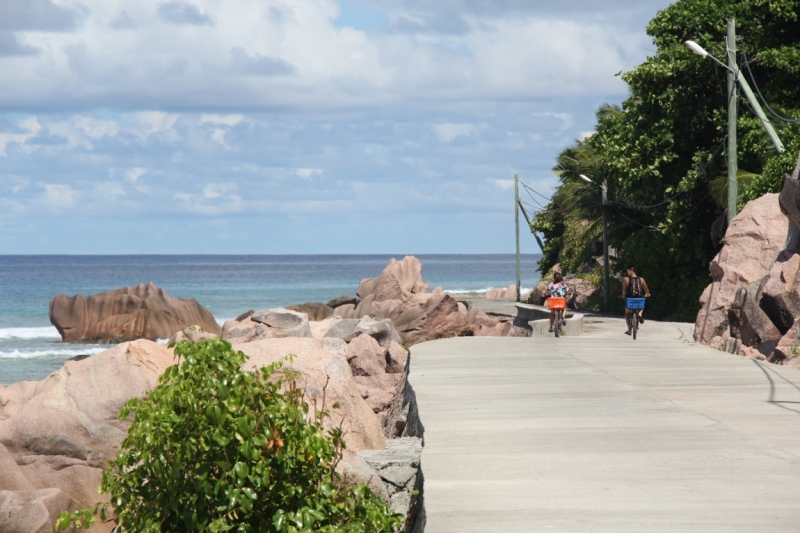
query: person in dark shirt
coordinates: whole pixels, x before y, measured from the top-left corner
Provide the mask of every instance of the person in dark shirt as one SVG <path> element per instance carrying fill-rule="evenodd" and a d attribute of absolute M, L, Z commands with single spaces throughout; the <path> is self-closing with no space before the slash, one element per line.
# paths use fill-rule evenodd
<path fill-rule="evenodd" d="M 623 278 L 622 293 L 622 298 L 648 298 L 651 296 L 646 281 L 641 277 L 637 277 L 635 266 L 630 266 L 627 270 L 627 276 Z M 625 314 L 627 329 L 626 334 L 630 335 L 632 330 L 631 317 L 632 311 L 626 307 Z M 643 310 L 638 310 L 639 323 L 643 323 Z"/>

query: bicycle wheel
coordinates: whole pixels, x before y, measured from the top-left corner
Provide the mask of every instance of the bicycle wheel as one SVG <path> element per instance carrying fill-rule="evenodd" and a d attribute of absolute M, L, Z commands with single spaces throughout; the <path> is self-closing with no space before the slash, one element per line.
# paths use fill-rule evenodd
<path fill-rule="evenodd" d="M 561 322 L 562 312 L 563 311 L 560 310 L 556 311 L 556 312 L 554 332 L 555 333 L 555 337 L 558 338 L 561 336 Z"/>
<path fill-rule="evenodd" d="M 638 324 L 638 312 L 633 310 L 631 319 L 632 323 L 632 334 L 633 340 L 636 340 L 637 336 Z"/>

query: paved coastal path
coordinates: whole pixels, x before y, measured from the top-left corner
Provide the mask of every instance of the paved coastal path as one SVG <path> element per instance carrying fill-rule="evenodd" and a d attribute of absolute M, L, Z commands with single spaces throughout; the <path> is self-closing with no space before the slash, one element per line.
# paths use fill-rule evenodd
<path fill-rule="evenodd" d="M 691 342 L 691 327 L 687 324 L 646 322 L 636 342 L 625 336 L 622 320 L 587 317 L 587 335 L 573 338 L 456 338 L 413 345 L 410 381 L 415 390 L 425 434 L 422 468 L 425 480 L 426 533 L 455 532 L 800 532 L 800 371 L 726 354 Z"/>

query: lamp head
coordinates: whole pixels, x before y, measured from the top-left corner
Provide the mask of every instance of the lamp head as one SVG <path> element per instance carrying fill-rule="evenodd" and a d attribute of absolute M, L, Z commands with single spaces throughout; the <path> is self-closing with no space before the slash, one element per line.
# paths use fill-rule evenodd
<path fill-rule="evenodd" d="M 695 42 L 690 40 L 685 42 L 686 46 L 692 50 L 696 54 L 702 57 L 708 56 L 708 52 Z"/>
<path fill-rule="evenodd" d="M 582 180 L 588 183 L 594 183 L 590 178 L 585 175 L 581 174 L 580 177 Z"/>

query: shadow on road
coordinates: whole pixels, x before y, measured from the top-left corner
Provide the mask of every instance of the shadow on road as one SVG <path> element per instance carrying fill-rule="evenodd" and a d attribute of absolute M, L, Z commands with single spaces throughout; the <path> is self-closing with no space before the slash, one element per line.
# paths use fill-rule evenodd
<path fill-rule="evenodd" d="M 775 399 L 776 391 L 776 386 L 771 374 L 774 374 L 787 383 L 800 393 L 800 387 L 795 383 L 791 381 L 773 369 L 759 361 L 753 360 L 753 363 L 762 371 L 769 382 L 770 386 L 770 392 L 767 402 L 775 405 L 783 409 L 800 414 L 800 410 L 789 407 L 783 404 L 800 404 L 800 401 L 789 401 L 777 400 Z"/>

